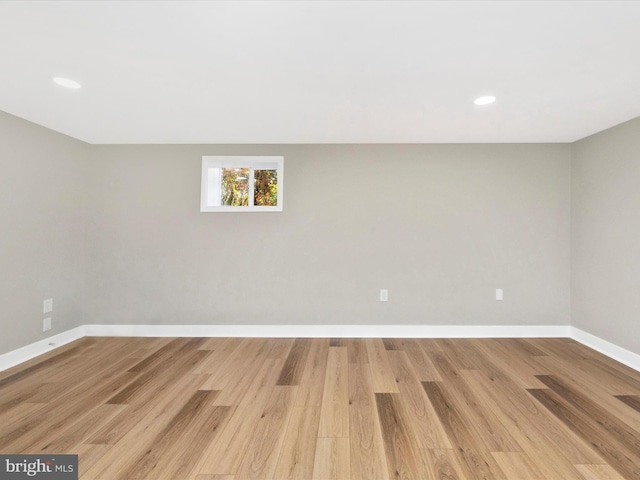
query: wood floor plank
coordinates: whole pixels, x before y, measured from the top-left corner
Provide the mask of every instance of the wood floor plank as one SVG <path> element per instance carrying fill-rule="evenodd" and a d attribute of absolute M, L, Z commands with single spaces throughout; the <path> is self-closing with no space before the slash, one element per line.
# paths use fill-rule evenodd
<path fill-rule="evenodd" d="M 75 382 L 58 382 L 41 384 L 39 391 L 29 398 L 29 402 L 36 403 L 42 403 L 51 404 L 56 402 L 61 398 L 66 396 L 70 389 L 74 389 L 78 383 L 77 378 L 87 378 L 87 374 L 81 377 L 77 377 Z M 128 375 L 131 379 L 135 378 L 135 374 L 128 372 L 123 372 L 122 376 Z"/>
<path fill-rule="evenodd" d="M 531 459 L 523 452 L 491 452 L 494 458 L 507 477 L 511 479 L 517 478 L 519 480 L 546 480 L 545 476 Z"/>
<path fill-rule="evenodd" d="M 527 356 L 526 360 L 517 361 L 518 355 L 511 352 L 502 344 L 495 339 L 482 339 L 474 344 L 474 349 L 478 351 L 485 359 L 492 359 L 492 365 L 500 365 L 500 369 L 523 389 L 545 387 L 534 376 L 538 374 L 546 374 L 552 372 L 542 363 L 538 362 L 538 358 L 545 358 L 547 357 Z"/>
<path fill-rule="evenodd" d="M 640 458 L 640 432 L 634 430 L 630 428 L 623 422 L 591 400 L 586 396 L 581 394 L 559 378 L 551 375 L 537 376 L 548 388 L 552 390 L 560 396 L 575 409 L 578 410 L 598 424 L 606 428 L 609 435 L 614 441 L 627 447 L 630 451 L 636 452 Z"/>
<path fill-rule="evenodd" d="M 136 420 L 146 415 L 151 408 L 155 405 L 155 396 L 150 395 L 144 402 L 140 401 L 133 405 L 124 405 L 127 407 L 112 419 L 100 428 L 96 430 L 93 434 L 87 441 L 87 443 L 94 444 L 114 444 L 121 440 L 135 425 Z M 157 392 L 162 394 L 162 389 Z"/>
<path fill-rule="evenodd" d="M 67 422 L 65 426 L 60 429 L 60 433 L 52 441 L 50 435 L 45 439 L 29 448 L 29 451 L 41 453 L 52 453 L 72 451 L 84 441 L 90 434 L 103 426 L 126 408 L 126 406 L 118 405 L 102 404 L 84 414 L 80 414 L 75 420 Z"/>
<path fill-rule="evenodd" d="M 456 404 L 463 419 L 483 440 L 489 451 L 515 452 L 521 451 L 521 447 L 493 413 L 491 405 L 478 396 L 466 382 L 462 374 L 465 370 L 457 370 L 445 354 L 434 354 L 433 360 L 440 373 L 446 381 L 439 384 L 439 388 L 446 394 L 449 401 Z"/>
<path fill-rule="evenodd" d="M 315 406 L 294 406 L 284 436 L 280 457 L 277 464 L 274 479 L 283 480 L 307 480 L 312 478 L 320 416 L 320 408 Z"/>
<path fill-rule="evenodd" d="M 368 364 L 362 364 L 350 363 L 349 368 L 349 424 L 351 480 L 389 480 L 389 472 L 385 455 L 385 450 L 381 432 L 373 388 L 370 369 Z"/>
<path fill-rule="evenodd" d="M 595 355 L 586 361 L 591 370 L 599 373 L 601 372 L 603 376 L 608 378 L 617 385 L 621 391 L 623 390 L 633 395 L 640 395 L 640 372 L 635 371 L 629 367 L 603 355 Z"/>
<path fill-rule="evenodd" d="M 274 359 L 286 359 L 292 346 L 295 339 L 293 338 L 272 338 L 268 339 L 268 343 L 265 349 L 267 353 L 267 358 Z"/>
<path fill-rule="evenodd" d="M 188 349 L 188 343 L 189 339 L 185 338 L 175 338 L 168 343 L 146 357 L 135 365 L 130 368 L 130 372 L 141 372 L 151 368 L 161 363 L 166 363 L 172 356 L 176 352 L 180 350 L 185 351 L 185 348 Z"/>
<path fill-rule="evenodd" d="M 203 383 L 205 376 L 190 374 L 176 379 L 169 390 L 165 390 L 163 395 L 154 398 L 157 401 L 146 404 L 145 408 L 138 411 L 137 415 L 124 424 L 117 425 L 126 431 L 113 445 L 83 476 L 83 480 L 90 480 L 117 479 L 120 472 L 131 468 L 136 459 L 143 455 L 148 447 L 150 440 L 154 438 L 170 423 Z M 86 443 L 92 443 L 91 437 Z"/>
<path fill-rule="evenodd" d="M 215 351 L 221 348 L 228 340 L 234 337 L 210 337 L 205 339 L 199 348 L 200 350 Z M 200 371 L 199 373 L 207 373 L 209 372 L 204 372 Z"/>
<path fill-rule="evenodd" d="M 545 374 L 547 373 L 541 370 L 541 365 L 537 360 L 536 356 L 532 356 L 527 354 L 523 354 L 518 345 L 514 343 L 514 339 L 488 339 L 483 343 L 489 345 L 488 349 L 496 359 L 500 360 L 502 364 L 506 365 L 512 371 L 517 371 L 519 378 L 526 380 L 525 388 L 537 388 L 541 386 L 536 380 L 536 375 Z"/>
<path fill-rule="evenodd" d="M 591 357 L 591 352 L 587 351 L 577 342 L 568 338 L 532 338 L 526 340 L 531 344 L 548 355 L 557 358 L 580 360 L 584 360 Z"/>
<path fill-rule="evenodd" d="M 79 478 L 84 478 L 86 472 L 113 447 L 110 445 L 103 445 L 81 444 L 73 449 L 73 454 L 78 454 L 78 466 Z"/>
<path fill-rule="evenodd" d="M 638 412 L 640 412 L 640 396 L 630 395 L 632 396 L 626 395 L 619 395 L 614 397 L 616 397 L 616 398 L 625 404 L 632 408 Z"/>
<path fill-rule="evenodd" d="M 145 389 L 136 387 L 135 392 L 128 391 L 126 387 L 120 393 L 127 391 L 127 395 L 120 397 L 118 393 L 107 402 L 114 404 L 114 399 L 122 398 L 131 404 L 130 406 L 100 429 L 87 441 L 90 443 L 113 444 L 119 441 L 135 425 L 134 421 L 147 413 L 156 403 L 159 396 L 165 395 L 173 389 L 177 383 L 187 378 L 193 378 L 201 384 L 206 375 L 197 375 L 188 373 L 197 367 L 201 359 L 207 355 L 206 351 L 194 349 L 159 373 L 153 369 L 149 372 L 143 373 L 142 376 L 150 375 L 154 378 L 145 384 Z"/>
<path fill-rule="evenodd" d="M 315 460 L 312 480 L 350 480 L 349 438 L 333 438 L 318 438 L 315 456 Z"/>
<path fill-rule="evenodd" d="M 388 361 L 387 352 L 381 339 L 366 339 L 365 341 L 367 348 L 369 362 L 372 374 L 373 385 L 375 393 L 398 393 L 399 391 L 395 382 L 395 378 Z"/>
<path fill-rule="evenodd" d="M 435 353 L 444 353 L 438 342 L 438 339 L 430 338 L 422 338 L 420 339 L 416 339 L 420 346 L 426 354 L 430 356 Z"/>
<path fill-rule="evenodd" d="M 203 474 L 195 477 L 195 480 L 234 480 L 236 476 L 232 475 L 219 475 L 207 474 Z"/>
<path fill-rule="evenodd" d="M 462 469 L 453 449 L 428 449 L 426 453 L 428 461 L 432 468 L 432 478 L 439 480 L 464 480 L 465 478 L 462 472 Z"/>
<path fill-rule="evenodd" d="M 351 338 L 346 340 L 346 344 L 348 352 L 349 363 L 358 364 L 368 364 L 369 362 L 367 349 L 365 339 Z"/>
<path fill-rule="evenodd" d="M 406 353 L 399 350 L 388 352 L 389 362 L 393 371 L 399 391 L 398 401 L 407 412 L 410 419 L 408 426 L 413 432 L 421 449 L 448 449 L 452 447 L 450 441 L 413 368 Z"/>
<path fill-rule="evenodd" d="M 247 363 L 247 359 L 255 359 L 263 347 L 266 339 L 244 338 L 240 343 L 211 376 L 207 382 L 203 385 L 203 389 L 223 391 L 231 383 L 237 380 L 238 372 L 246 367 Z"/>
<path fill-rule="evenodd" d="M 562 422 L 548 416 L 545 411 L 529 396 L 511 370 L 504 368 L 503 364 L 495 359 L 485 356 L 481 362 L 476 358 L 481 365 L 481 370 L 466 370 L 462 374 L 466 380 L 475 391 L 480 392 L 495 405 L 494 412 L 502 414 L 504 419 L 503 424 L 512 426 L 511 431 L 517 433 L 521 432 L 526 435 L 519 437 L 518 443 L 527 442 L 530 438 L 540 437 L 540 443 L 544 445 L 550 443 L 558 448 L 562 448 L 563 455 L 572 463 L 596 463 L 602 459 L 582 440 L 574 435 Z M 576 472 L 564 472 L 568 477 Z M 485 345 L 482 339 L 478 345 Z M 553 455 L 553 450 L 547 453 Z"/>
<path fill-rule="evenodd" d="M 65 401 L 68 397 L 70 392 L 76 392 L 76 389 L 81 383 L 79 379 L 84 379 L 82 383 L 92 382 L 95 376 L 95 372 L 98 371 L 105 373 L 104 379 L 114 379 L 117 377 L 123 379 L 135 379 L 137 374 L 128 371 L 128 367 L 131 366 L 134 359 L 125 356 L 106 359 L 97 364 L 92 368 L 81 373 L 73 379 L 66 379 L 60 382 L 52 383 L 46 385 L 35 395 L 29 401 L 36 402 L 43 402 L 52 405 Z M 111 394 L 115 394 L 124 386 L 119 383 L 114 383 Z M 110 365 L 106 369 L 101 366 L 105 364 Z"/>
<path fill-rule="evenodd" d="M 605 375 L 594 374 L 583 360 L 577 360 L 572 363 L 562 359 L 558 359 L 552 357 L 537 357 L 537 361 L 548 366 L 549 374 L 562 378 L 567 383 L 578 390 L 589 392 L 589 397 L 633 428 L 640 431 L 640 415 L 615 397 L 621 394 L 619 385 L 610 382 L 610 378 Z M 547 388 L 543 383 L 541 388 Z"/>
<path fill-rule="evenodd" d="M 396 340 L 398 339 L 388 338 L 383 338 L 382 341 L 384 346 L 387 351 L 399 350 L 400 348 L 400 342 Z"/>
<path fill-rule="evenodd" d="M 242 461 L 236 474 L 239 478 L 250 480 L 269 480 L 273 478 L 284 437 L 285 430 L 291 413 L 296 392 L 296 386 L 283 386 L 277 385 L 273 390 L 272 394 L 254 426 L 254 436 L 247 448 Z"/>
<path fill-rule="evenodd" d="M 299 385 L 302 379 L 302 376 L 310 350 L 312 340 L 299 338 L 294 341 L 290 351 L 284 364 L 278 380 L 277 385 Z"/>
<path fill-rule="evenodd" d="M 423 387 L 428 395 L 462 462 L 461 463 L 466 475 L 470 479 L 498 479 L 507 480 L 507 478 L 494 460 L 481 439 L 476 436 L 457 407 L 443 390 L 439 382 L 423 382 Z"/>
<path fill-rule="evenodd" d="M 264 362 L 268 357 L 268 340 L 263 339 L 259 339 L 254 344 L 254 352 L 245 358 L 232 366 L 234 374 L 233 376 L 228 376 L 220 393 L 213 402 L 217 405 L 235 406 L 240 404 L 245 395 Z M 209 386 L 210 382 L 205 382 L 204 387 Z"/>
<path fill-rule="evenodd" d="M 105 401 L 112 393 L 125 385 L 129 379 L 127 371 L 118 376 L 114 375 L 119 371 L 117 361 L 114 367 L 105 370 L 103 375 L 86 379 L 75 388 L 70 390 L 61 398 L 47 405 L 46 409 L 25 420 L 22 426 L 7 433 L 0 437 L 0 450 L 21 452 L 29 450 L 42 440 L 39 431 L 47 431 L 49 435 L 57 435 L 69 422 L 73 421 L 96 405 Z"/>
<path fill-rule="evenodd" d="M 254 438 L 255 427 L 276 385 L 284 360 L 267 359 L 252 383 L 246 394 L 221 432 L 209 445 L 201 457 L 194 471 L 197 474 L 216 474 L 235 475 L 243 459 L 245 453 Z"/>
<path fill-rule="evenodd" d="M 236 338 L 231 337 L 220 339 L 221 338 L 208 339 L 199 349 L 210 351 L 210 353 L 193 372 L 197 374 L 215 374 L 229 357 L 232 353 L 240 344 L 242 340 L 241 338 Z M 217 341 L 212 344 L 212 340 Z"/>
<path fill-rule="evenodd" d="M 443 338 L 434 340 L 440 347 L 446 357 L 456 370 L 477 369 L 478 365 L 474 362 L 473 358 L 469 355 L 465 348 L 463 348 L 459 342 L 466 339 L 450 339 Z"/>
<path fill-rule="evenodd" d="M 630 479 L 640 479 L 640 459 L 637 455 L 640 451 L 631 451 L 607 435 L 602 435 L 597 423 L 585 414 L 565 401 L 562 396 L 549 389 L 532 389 L 528 392 L 577 434 L 586 440 L 610 465 L 624 477 Z"/>
<path fill-rule="evenodd" d="M 162 470 L 154 471 L 162 458 L 172 446 L 178 442 L 183 434 L 187 431 L 200 412 L 205 408 L 207 402 L 211 402 L 212 400 L 219 392 L 215 391 L 201 390 L 197 390 L 175 416 L 171 420 L 148 444 L 145 452 L 140 456 L 125 470 L 118 477 L 122 479 L 132 480 L 143 479 L 150 475 L 156 478 L 161 474 Z"/>
<path fill-rule="evenodd" d="M 584 480 L 626 480 L 618 472 L 609 465 L 595 464 L 587 464 L 585 465 L 576 465 L 577 468 L 583 476 Z"/>
<path fill-rule="evenodd" d="M 94 344 L 88 347 L 82 354 L 83 362 L 65 363 L 64 368 L 57 368 L 54 370 L 47 370 L 46 378 L 46 382 L 55 384 L 64 385 L 68 388 L 72 388 L 77 382 L 78 378 L 86 378 L 106 363 L 112 363 L 115 358 L 122 366 L 127 365 L 130 367 L 137 363 L 136 358 L 131 358 L 128 354 L 132 345 L 136 344 L 130 339 L 110 339 L 105 343 L 104 348 L 98 349 L 94 348 Z M 53 396 L 48 399 L 49 402 L 57 397 Z"/>
<path fill-rule="evenodd" d="M 431 469 L 427 467 L 426 452 L 421 451 L 410 429 L 408 418 L 403 413 L 398 401 L 399 394 L 375 393 L 376 402 L 386 454 L 389 476 L 394 479 L 431 479 Z"/>
<path fill-rule="evenodd" d="M 153 363 L 148 364 L 143 368 L 134 367 L 126 373 L 140 373 L 126 387 L 119 391 L 106 402 L 113 404 L 127 404 L 136 403 L 136 401 L 142 401 L 155 392 L 158 386 L 167 383 L 168 377 L 168 373 L 173 373 L 180 374 L 186 371 L 190 371 L 207 357 L 208 352 L 196 349 L 197 344 L 183 343 L 179 348 L 167 352 L 161 357 L 157 357 Z"/>
<path fill-rule="evenodd" d="M 0 431 L 0 439 L 14 432 L 12 438 L 8 441 L 13 441 L 19 438 L 21 428 L 28 429 L 33 428 L 33 419 L 37 419 L 46 415 L 50 407 L 46 404 L 40 404 L 24 403 L 13 409 L 3 416 Z M 36 423 L 34 435 L 41 435 L 40 427 L 42 423 Z M 10 450 L 5 450 L 0 448 L 0 452 Z"/>
<path fill-rule="evenodd" d="M 330 347 L 328 353 L 324 387 L 320 418 L 320 423 L 318 437 L 349 437 L 349 406 L 348 373 L 348 356 L 346 347 Z"/>
<path fill-rule="evenodd" d="M 5 414 L 25 403 L 45 403 L 43 402 L 35 402 L 31 400 L 34 397 L 46 386 L 42 383 L 37 383 L 18 390 L 12 395 L 7 397 L 4 401 L 0 401 L 0 421 L 2 421 Z"/>
<path fill-rule="evenodd" d="M 300 383 L 295 403 L 298 406 L 321 406 L 322 402 L 326 372 L 329 349 L 329 339 L 314 339 L 306 362 Z"/>
<path fill-rule="evenodd" d="M 147 356 L 152 352 L 162 347 L 172 341 L 176 337 L 126 337 L 127 341 L 136 342 L 133 344 L 134 348 L 131 352 L 131 357 L 139 357 L 139 352 L 143 352 L 141 359 Z M 205 344 L 211 339 L 205 338 L 199 348 L 202 349 L 206 349 Z"/>
<path fill-rule="evenodd" d="M 165 480 L 184 479 L 188 478 L 190 473 L 194 471 L 197 462 L 208 445 L 219 434 L 234 411 L 235 407 L 214 405 L 211 401 L 194 420 L 191 428 L 161 456 L 157 465 L 148 477 L 153 480 Z"/>
<path fill-rule="evenodd" d="M 513 338 L 509 340 L 514 348 L 518 350 L 522 355 L 535 356 L 549 356 L 546 352 L 538 348 L 534 345 L 527 339 L 523 338 Z"/>
<path fill-rule="evenodd" d="M 600 462 L 604 461 L 584 440 L 578 437 L 563 423 L 551 415 L 547 414 L 546 409 L 538 404 L 525 390 L 519 390 L 515 384 L 500 376 L 492 379 L 484 372 L 468 370 L 462 373 L 471 387 L 481 394 L 492 399 L 495 406 L 494 412 L 500 419 L 526 453 L 534 460 L 547 478 L 579 479 L 580 476 L 573 463 Z"/>
<path fill-rule="evenodd" d="M 420 345 L 417 339 L 401 339 L 397 342 L 400 342 L 400 350 L 404 351 L 409 358 L 420 381 L 443 381 L 438 371 L 428 355 L 425 352 Z"/>

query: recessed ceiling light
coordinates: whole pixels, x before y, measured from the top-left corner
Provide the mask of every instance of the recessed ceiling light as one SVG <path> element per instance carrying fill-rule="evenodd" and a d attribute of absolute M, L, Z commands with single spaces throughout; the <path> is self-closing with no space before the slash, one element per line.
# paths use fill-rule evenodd
<path fill-rule="evenodd" d="M 53 77 L 53 81 L 57 84 L 64 87 L 72 89 L 77 89 L 81 88 L 81 85 L 77 82 L 73 80 L 62 77 Z"/>
<path fill-rule="evenodd" d="M 496 100 L 496 96 L 482 96 L 480 97 L 479 97 L 474 100 L 474 104 L 479 105 L 487 105 L 492 103 Z"/>

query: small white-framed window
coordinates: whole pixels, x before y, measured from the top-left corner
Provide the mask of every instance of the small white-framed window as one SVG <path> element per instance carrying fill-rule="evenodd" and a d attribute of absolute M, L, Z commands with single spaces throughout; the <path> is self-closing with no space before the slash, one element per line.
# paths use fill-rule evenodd
<path fill-rule="evenodd" d="M 201 212 L 262 212 L 283 211 L 283 190 L 284 160 L 282 156 L 202 156 Z"/>

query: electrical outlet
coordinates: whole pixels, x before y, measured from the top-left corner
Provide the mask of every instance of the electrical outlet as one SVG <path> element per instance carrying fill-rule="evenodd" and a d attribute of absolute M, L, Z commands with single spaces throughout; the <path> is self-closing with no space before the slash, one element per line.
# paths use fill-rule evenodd
<path fill-rule="evenodd" d="M 51 317 L 48 317 L 43 319 L 43 331 L 47 331 L 51 329 L 52 327 L 52 321 Z"/>
<path fill-rule="evenodd" d="M 504 296 L 503 293 L 503 289 L 496 289 L 496 301 L 502 301 Z"/>
<path fill-rule="evenodd" d="M 52 312 L 53 308 L 53 299 L 50 298 L 43 301 L 43 312 L 44 314 Z"/>
<path fill-rule="evenodd" d="M 388 290 L 386 289 L 381 289 L 380 292 L 380 301 L 383 302 L 387 302 L 388 300 Z"/>

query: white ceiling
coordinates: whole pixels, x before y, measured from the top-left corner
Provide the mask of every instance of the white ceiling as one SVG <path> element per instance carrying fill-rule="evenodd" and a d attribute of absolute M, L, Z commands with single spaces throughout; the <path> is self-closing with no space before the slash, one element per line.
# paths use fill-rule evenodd
<path fill-rule="evenodd" d="M 640 115 L 640 1 L 435 2 L 403 1 L 202 1 L 198 2 L 106 1 L 23 1 L 0 1 L 0 109 L 91 143 L 401 143 L 478 142 L 571 142 Z M 81 90 L 66 90 L 50 81 L 53 76 L 66 76 L 84 84 Z M 486 108 L 473 105 L 473 98 L 490 93 L 499 99 Z"/>

